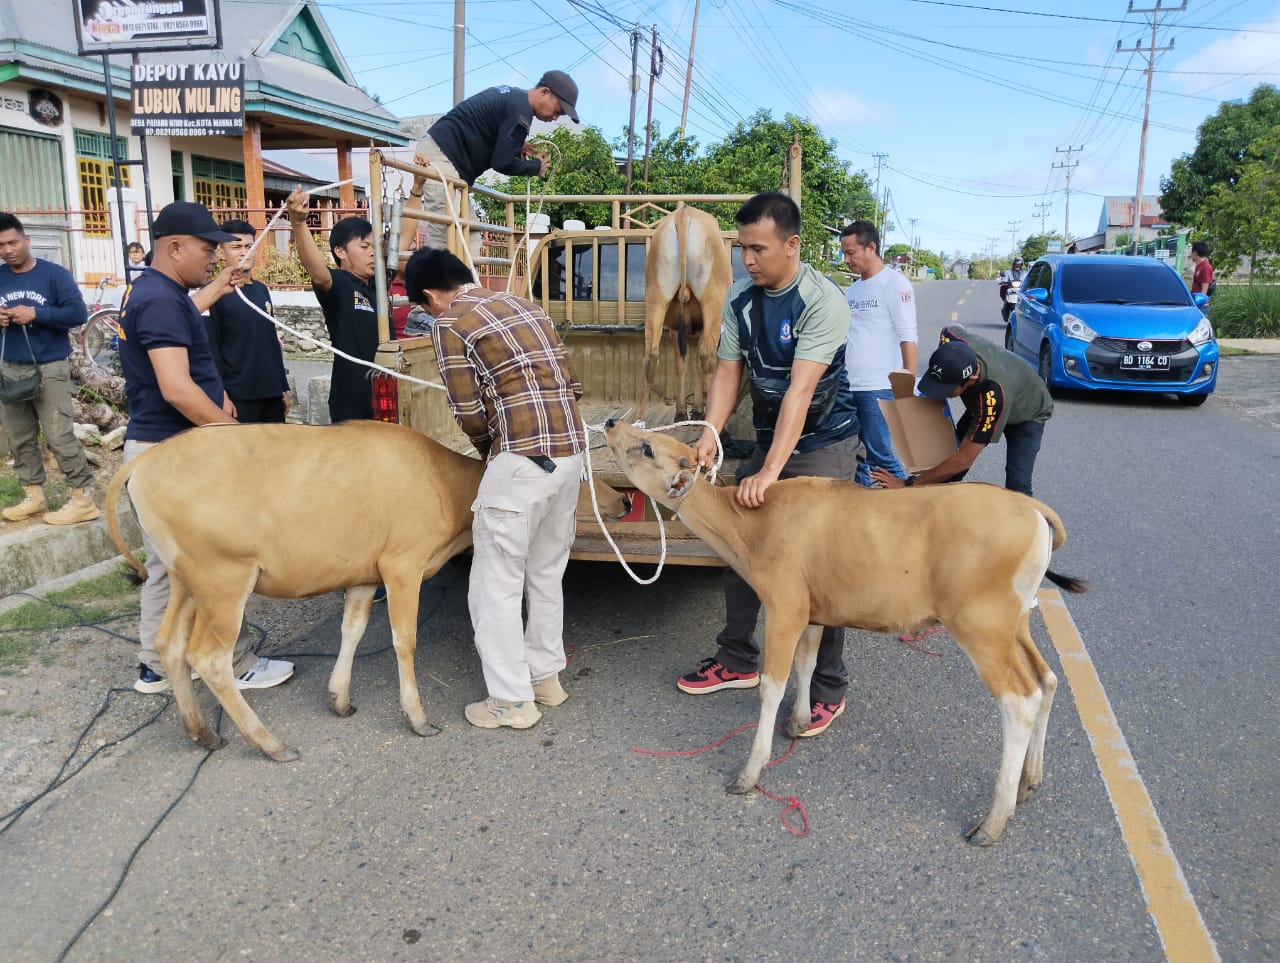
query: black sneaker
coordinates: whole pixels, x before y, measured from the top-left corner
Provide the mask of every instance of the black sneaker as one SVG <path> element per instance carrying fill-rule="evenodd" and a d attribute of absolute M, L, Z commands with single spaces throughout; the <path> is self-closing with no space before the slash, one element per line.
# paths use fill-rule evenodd
<path fill-rule="evenodd" d="M 169 680 L 164 676 L 157 673 L 144 663 L 139 665 L 139 677 L 133 684 L 133 688 L 137 691 L 144 694 L 156 694 L 168 691 L 171 687 Z"/>

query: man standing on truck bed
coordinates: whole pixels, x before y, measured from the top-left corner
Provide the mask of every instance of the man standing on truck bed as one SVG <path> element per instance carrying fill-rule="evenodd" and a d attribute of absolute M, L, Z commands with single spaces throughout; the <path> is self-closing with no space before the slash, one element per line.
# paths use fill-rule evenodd
<path fill-rule="evenodd" d="M 469 608 L 489 698 L 466 706 L 466 720 L 479 728 L 529 728 L 542 717 L 535 703 L 556 707 L 568 698 L 557 677 L 566 664 L 563 642 L 563 577 L 576 528 L 575 515 L 585 444 L 577 402 L 583 392 L 552 323 L 537 305 L 504 292 L 489 292 L 473 283 L 470 269 L 453 254 L 436 248 L 422 248 L 410 258 L 404 272 L 409 296 L 436 317 L 432 333 L 438 363 L 455 419 L 487 462 L 474 504 L 473 557 L 469 587 Z M 522 623 L 522 601 L 527 602 L 527 622 Z"/>
<path fill-rule="evenodd" d="M 844 295 L 830 280 L 800 260 L 800 210 L 791 197 L 776 191 L 757 195 L 742 206 L 736 217 L 743 262 L 751 278 L 734 282 L 725 303 L 716 370 L 708 394 L 706 420 L 714 427 L 705 428 L 696 446 L 701 467 L 711 467 L 717 454 L 716 437 L 734 411 L 744 368 L 749 382 L 758 441 L 752 456 L 737 469 L 737 502 L 747 509 L 763 506 L 768 488 L 777 480 L 801 475 L 854 479 L 860 446 L 856 407 L 844 367 L 850 313 Z M 695 695 L 759 685 L 759 648 L 753 637 L 761 602 L 749 584 L 730 567 L 724 573 L 727 621 L 718 638 L 718 653 L 676 683 L 681 691 Z M 844 711 L 847 674 L 843 660 L 844 629 L 824 627 L 812 680 L 811 724 L 802 736 L 818 736 Z"/>
<path fill-rule="evenodd" d="M 578 86 L 566 72 L 550 69 L 530 91 L 505 85 L 491 87 L 462 101 L 432 125 L 416 150 L 415 163 L 429 165 L 472 186 L 480 175 L 490 168 L 508 176 L 546 176 L 549 164 L 547 156 L 526 143 L 533 116 L 550 123 L 566 114 L 576 123 L 580 122 L 576 110 Z M 430 178 L 410 196 L 420 199 L 423 211 L 448 216 L 443 182 Z M 446 247 L 447 226 L 428 222 L 424 229 L 426 246 L 441 248 Z M 460 192 L 454 194 L 453 212 L 462 217 Z M 471 247 L 478 250 L 478 234 Z"/>
<path fill-rule="evenodd" d="M 308 196 L 299 186 L 287 197 L 288 214 L 298 256 L 312 283 L 312 287 L 322 309 L 333 347 L 365 361 L 373 361 L 378 345 L 376 297 L 371 284 L 375 271 L 372 225 L 363 218 L 349 217 L 339 220 L 330 231 L 329 245 L 337 267 L 330 270 L 307 225 L 309 211 Z M 335 355 L 328 403 L 331 422 L 373 418 L 369 368 Z"/>

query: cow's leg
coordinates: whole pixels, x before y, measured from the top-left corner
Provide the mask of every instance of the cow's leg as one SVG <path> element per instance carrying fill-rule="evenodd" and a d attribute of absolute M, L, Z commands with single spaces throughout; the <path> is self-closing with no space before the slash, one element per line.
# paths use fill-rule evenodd
<path fill-rule="evenodd" d="M 1044 660 L 1031 637 L 1028 612 L 1024 614 L 1019 626 L 1019 642 L 1026 657 L 1033 667 L 1039 679 L 1042 696 L 1034 725 L 1018 791 L 1017 799 L 1020 803 L 1039 788 L 1044 779 L 1044 753 L 1048 720 L 1057 685 L 1057 678 Z"/>
<path fill-rule="evenodd" d="M 766 612 L 764 662 L 761 674 L 760 695 L 761 707 L 757 730 L 746 765 L 736 778 L 726 787 L 728 792 L 740 794 L 750 792 L 757 782 L 770 754 L 773 732 L 781 699 L 794 657 L 799 638 L 807 622 L 807 615 L 775 614 L 776 610 L 768 600 L 763 600 Z"/>
<path fill-rule="evenodd" d="M 677 337 L 673 338 L 674 359 L 678 388 L 678 392 L 676 396 L 676 417 L 678 421 L 687 417 L 688 408 L 686 392 L 687 356 L 686 352 L 681 352 Z"/>
<path fill-rule="evenodd" d="M 248 742 L 276 761 L 293 761 L 299 758 L 297 750 L 286 746 L 269 732 L 248 704 L 235 684 L 233 650 L 243 618 L 245 604 L 259 575 L 256 567 L 229 566 L 215 572 L 207 568 L 201 572 L 201 584 L 197 600 L 198 611 L 188 650 L 191 664 L 234 722 Z"/>
<path fill-rule="evenodd" d="M 338 656 L 328 682 L 328 699 L 331 710 L 343 718 L 357 711 L 350 701 L 350 679 L 355 651 L 365 632 L 377 585 L 370 584 L 350 587 L 345 592 L 340 648 Z"/>
<path fill-rule="evenodd" d="M 195 602 L 185 582 L 175 572 L 169 571 L 169 599 L 165 614 L 156 636 L 155 647 L 163 665 L 182 719 L 184 730 L 189 737 L 206 750 L 216 750 L 226 745 L 226 740 L 219 736 L 208 726 L 194 693 L 187 657 L 187 651 L 196 616 Z"/>
<path fill-rule="evenodd" d="M 643 419 L 648 405 L 653 395 L 656 382 L 660 348 L 664 329 L 664 323 L 670 298 L 665 291 L 659 289 L 651 292 L 646 290 L 645 340 L 645 350 L 643 362 L 643 375 L 644 381 L 637 409 L 637 417 Z"/>
<path fill-rule="evenodd" d="M 1000 836 L 1015 807 L 1019 781 L 1025 764 L 1034 726 L 1044 699 L 1041 683 L 1019 642 L 1017 623 L 1021 613 L 993 601 L 988 604 L 986 618 L 958 617 L 946 621 L 947 628 L 970 659 L 999 706 L 1003 744 L 1000 764 L 990 807 L 985 817 L 965 835 L 974 845 L 991 846 Z M 981 608 L 983 600 L 972 600 Z"/>
<path fill-rule="evenodd" d="M 416 680 L 414 663 L 419 595 L 423 579 L 421 571 L 413 571 L 402 574 L 383 572 L 387 588 L 387 603 L 398 667 L 401 708 L 413 731 L 420 736 L 434 735 L 441 731 L 440 726 L 430 721 L 423 708 Z"/>
<path fill-rule="evenodd" d="M 699 297 L 702 310 L 703 327 L 700 333 L 698 359 L 702 382 L 700 387 L 702 411 L 705 415 L 707 394 L 718 362 L 718 347 L 721 333 L 723 304 L 726 298 L 730 278 L 727 274 L 724 278 L 710 277 Z"/>
<path fill-rule="evenodd" d="M 798 738 L 808 729 L 811 722 L 812 699 L 810 693 L 811 679 L 816 666 L 817 654 L 823 630 L 822 626 L 810 624 L 802 633 L 797 649 L 794 668 L 797 684 L 796 694 L 791 716 L 788 721 L 786 729 L 787 735 L 792 738 Z"/>

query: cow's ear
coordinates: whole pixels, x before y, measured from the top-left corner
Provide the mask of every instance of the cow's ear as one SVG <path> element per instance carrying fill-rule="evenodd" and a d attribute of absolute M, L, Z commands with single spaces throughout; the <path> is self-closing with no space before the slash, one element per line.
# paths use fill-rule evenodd
<path fill-rule="evenodd" d="M 694 481 L 694 477 L 692 473 L 686 470 L 682 470 L 674 475 L 669 483 L 668 497 L 673 499 L 680 498 L 687 494 Z"/>

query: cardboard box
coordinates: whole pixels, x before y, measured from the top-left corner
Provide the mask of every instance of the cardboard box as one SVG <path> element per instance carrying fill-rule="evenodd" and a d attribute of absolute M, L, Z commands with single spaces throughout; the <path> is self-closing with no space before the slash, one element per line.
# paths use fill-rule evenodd
<path fill-rule="evenodd" d="M 909 473 L 918 473 L 931 468 L 955 453 L 958 447 L 949 408 L 945 401 L 915 396 L 916 378 L 906 370 L 890 372 L 889 377 L 894 396 L 892 400 L 881 400 L 879 404 L 888 424 L 896 454 Z"/>

